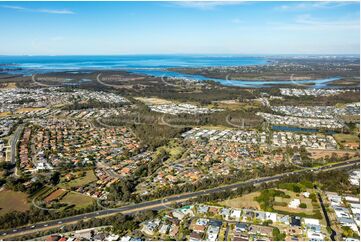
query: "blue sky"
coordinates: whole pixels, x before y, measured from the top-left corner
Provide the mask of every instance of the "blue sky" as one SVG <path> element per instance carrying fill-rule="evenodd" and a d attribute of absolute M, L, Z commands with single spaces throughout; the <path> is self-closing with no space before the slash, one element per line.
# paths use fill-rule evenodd
<path fill-rule="evenodd" d="M 360 9 L 359 2 L 0 2 L 0 55 L 50 55 L 93 54 L 229 54 L 359 54 L 359 27 Z"/>

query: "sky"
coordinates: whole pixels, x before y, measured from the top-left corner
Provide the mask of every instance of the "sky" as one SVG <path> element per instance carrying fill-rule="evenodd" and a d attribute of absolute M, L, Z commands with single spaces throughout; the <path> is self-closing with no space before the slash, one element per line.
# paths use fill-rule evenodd
<path fill-rule="evenodd" d="M 15 2 L 0 2 L 0 55 L 107 55 L 130 54 L 258 54 L 262 55 L 275 54 L 359 54 L 360 48 L 360 9 L 359 2 Z"/>

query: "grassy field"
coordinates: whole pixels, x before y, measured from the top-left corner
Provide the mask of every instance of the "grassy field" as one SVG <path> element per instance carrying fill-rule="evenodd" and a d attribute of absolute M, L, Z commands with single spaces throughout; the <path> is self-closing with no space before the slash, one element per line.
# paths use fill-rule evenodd
<path fill-rule="evenodd" d="M 360 143 L 360 141 L 358 135 L 354 134 L 335 134 L 333 135 L 338 144 L 344 147 L 344 148 L 355 149 L 359 149 Z"/>
<path fill-rule="evenodd" d="M 15 89 L 16 87 L 16 83 L 14 82 L 10 82 L 5 84 L 7 85 L 1 88 L 0 89 Z"/>
<path fill-rule="evenodd" d="M 341 119 L 346 122 L 359 122 L 360 120 L 360 116 L 358 115 L 348 115 L 346 116 L 342 116 Z"/>
<path fill-rule="evenodd" d="M 339 133 L 341 134 L 335 134 L 333 135 L 337 142 L 342 144 L 347 143 L 358 143 L 359 141 L 359 137 L 357 135 L 349 134 L 343 134 Z"/>
<path fill-rule="evenodd" d="M 8 190 L 2 190 L 4 191 L 0 191 L 0 206 L 1 210 L 0 211 L 0 215 L 2 215 L 8 212 L 13 211 L 24 211 L 29 210 L 30 207 L 27 200 L 27 196 L 25 193 L 12 191 Z"/>
<path fill-rule="evenodd" d="M 47 108 L 36 108 L 28 107 L 26 108 L 20 108 L 16 110 L 16 113 L 22 113 L 36 111 L 44 110 Z"/>
<path fill-rule="evenodd" d="M 166 145 L 162 146 L 157 149 L 156 155 L 159 155 L 160 151 L 161 150 L 163 149 L 170 154 L 170 159 L 174 160 L 179 158 L 184 152 L 184 148 L 179 145 L 178 143 L 173 140 Z M 156 157 L 155 155 L 153 158 Z"/>
<path fill-rule="evenodd" d="M 311 154 L 311 158 L 314 159 L 325 158 L 326 156 L 330 157 L 334 154 L 335 154 L 339 157 L 343 157 L 344 155 L 349 154 L 350 157 L 352 157 L 356 155 L 358 155 L 358 153 L 357 151 L 347 150 L 348 151 L 340 150 L 329 151 L 327 150 L 318 150 L 308 149 L 309 153 Z"/>
<path fill-rule="evenodd" d="M 262 107 L 262 104 L 259 102 L 251 102 L 247 103 L 243 102 L 240 102 L 236 100 L 223 100 L 221 101 L 215 101 L 210 105 L 207 107 L 212 108 L 216 108 L 232 110 L 242 110 L 247 111 L 250 109 L 258 108 Z"/>
<path fill-rule="evenodd" d="M 86 207 L 92 204 L 95 200 L 92 198 L 88 196 L 73 192 L 69 192 L 62 198 L 60 202 L 62 203 L 66 203 L 70 205 L 75 205 L 75 208 L 79 209 L 80 208 Z"/>
<path fill-rule="evenodd" d="M 84 177 L 80 177 L 72 180 L 68 182 L 64 181 L 58 185 L 60 186 L 58 187 L 66 188 L 64 189 L 69 189 L 73 187 L 80 187 L 95 181 L 97 181 L 97 178 L 94 173 L 93 170 L 88 170 L 85 175 Z"/>
<path fill-rule="evenodd" d="M 239 208 L 241 209 L 250 208 L 258 210 L 260 210 L 260 207 L 257 201 L 254 200 L 255 197 L 259 196 L 260 192 L 255 192 L 231 199 L 223 200 L 225 201 L 220 202 L 221 205 L 234 208 Z"/>
<path fill-rule="evenodd" d="M 220 131 L 233 129 L 235 128 L 227 126 L 221 125 L 194 125 L 193 127 L 205 129 L 211 129 L 220 130 Z"/>
<path fill-rule="evenodd" d="M 135 99 L 144 103 L 147 105 L 159 105 L 168 104 L 172 104 L 172 102 L 165 99 L 158 98 L 154 97 L 149 98 L 145 97 L 135 97 Z"/>
<path fill-rule="evenodd" d="M 314 214 L 313 213 L 313 207 L 311 199 L 303 197 L 302 195 L 298 196 L 296 196 L 296 193 L 287 190 L 279 189 L 284 192 L 291 197 L 289 198 L 275 197 L 275 202 L 279 203 L 283 203 L 287 204 L 284 206 L 280 206 L 274 205 L 273 207 L 275 210 L 282 211 L 289 213 L 304 213 L 310 215 Z M 293 200 L 294 199 L 299 199 L 301 203 L 305 203 L 307 206 L 307 208 L 292 208 L 288 207 L 289 202 Z"/>
<path fill-rule="evenodd" d="M 6 117 L 12 114 L 10 113 L 12 112 L 0 112 L 0 117 Z"/>

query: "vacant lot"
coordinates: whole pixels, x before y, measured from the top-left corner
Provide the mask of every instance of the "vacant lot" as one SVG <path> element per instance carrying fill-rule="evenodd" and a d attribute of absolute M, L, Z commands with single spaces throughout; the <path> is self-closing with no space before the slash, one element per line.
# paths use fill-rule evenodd
<path fill-rule="evenodd" d="M 158 98 L 154 97 L 149 98 L 145 97 L 136 97 L 135 99 L 144 103 L 147 105 L 159 105 L 168 104 L 172 104 L 172 102 L 165 99 Z"/>
<path fill-rule="evenodd" d="M 2 215 L 8 212 L 13 211 L 24 211 L 29 210 L 30 207 L 27 200 L 27 196 L 25 193 L 12 191 L 8 190 L 2 190 L 4 191 L 0 191 L 0 215 Z"/>
<path fill-rule="evenodd" d="M 309 153 L 311 154 L 311 158 L 314 159 L 326 158 L 327 156 L 330 157 L 333 155 L 331 154 L 336 154 L 338 158 L 339 157 L 342 157 L 347 154 L 350 156 L 348 157 L 354 157 L 352 156 L 358 155 L 358 153 L 357 151 L 353 151 L 347 150 L 348 151 L 337 150 L 333 151 L 323 150 L 318 150 L 308 149 Z"/>
<path fill-rule="evenodd" d="M 260 210 L 260 207 L 257 201 L 254 200 L 254 198 L 260 195 L 260 192 L 254 192 L 242 196 L 231 199 L 223 200 L 225 201 L 220 202 L 220 204 L 228 207 L 244 209 L 248 208 L 249 210 L 250 208 L 253 209 Z"/>
<path fill-rule="evenodd" d="M 259 102 L 253 101 L 255 102 L 250 102 L 244 103 L 246 102 L 240 102 L 236 100 L 223 100 L 221 101 L 216 101 L 212 102 L 212 104 L 207 107 L 212 108 L 218 108 L 232 110 L 243 110 L 248 111 L 248 110 L 262 107 L 262 104 Z"/>
<path fill-rule="evenodd" d="M 95 200 L 92 198 L 88 196 L 73 192 L 69 192 L 62 198 L 60 202 L 63 203 L 65 203 L 71 205 L 75 205 L 75 208 L 81 208 L 86 207 L 92 204 Z"/>
<path fill-rule="evenodd" d="M 94 173 L 93 170 L 87 170 L 85 176 L 77 178 L 68 182 L 65 182 L 65 181 L 59 185 L 60 187 L 64 188 L 69 189 L 73 187 L 81 187 L 92 182 L 97 181 L 97 178 Z"/>

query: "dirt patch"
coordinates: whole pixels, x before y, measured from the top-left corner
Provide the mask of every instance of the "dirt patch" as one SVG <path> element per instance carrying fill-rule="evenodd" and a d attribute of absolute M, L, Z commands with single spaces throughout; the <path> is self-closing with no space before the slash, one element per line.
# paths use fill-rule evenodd
<path fill-rule="evenodd" d="M 45 203 L 49 203 L 59 198 L 65 194 L 66 192 L 66 190 L 64 189 L 57 189 L 57 190 L 53 192 L 44 199 Z"/>
<path fill-rule="evenodd" d="M 25 193 L 21 192 L 17 192 L 9 190 L 2 190 L 4 191 L 0 191 L 0 215 L 1 215 L 5 214 L 11 211 L 19 211 L 21 212 L 29 210 L 30 207 L 28 201 L 27 196 Z"/>
<path fill-rule="evenodd" d="M 255 192 L 231 199 L 223 200 L 225 201 L 220 202 L 220 204 L 228 207 L 242 209 L 251 209 L 260 210 L 260 206 L 257 201 L 254 200 L 254 198 L 260 195 L 260 192 Z"/>
<path fill-rule="evenodd" d="M 318 150 L 308 149 L 309 153 L 310 152 L 312 160 L 313 159 L 318 159 L 322 158 L 331 157 L 333 153 L 337 155 L 338 157 L 342 157 L 347 154 L 349 154 L 350 157 L 352 157 L 359 154 L 358 153 L 357 151 L 349 151 L 329 150 Z"/>

